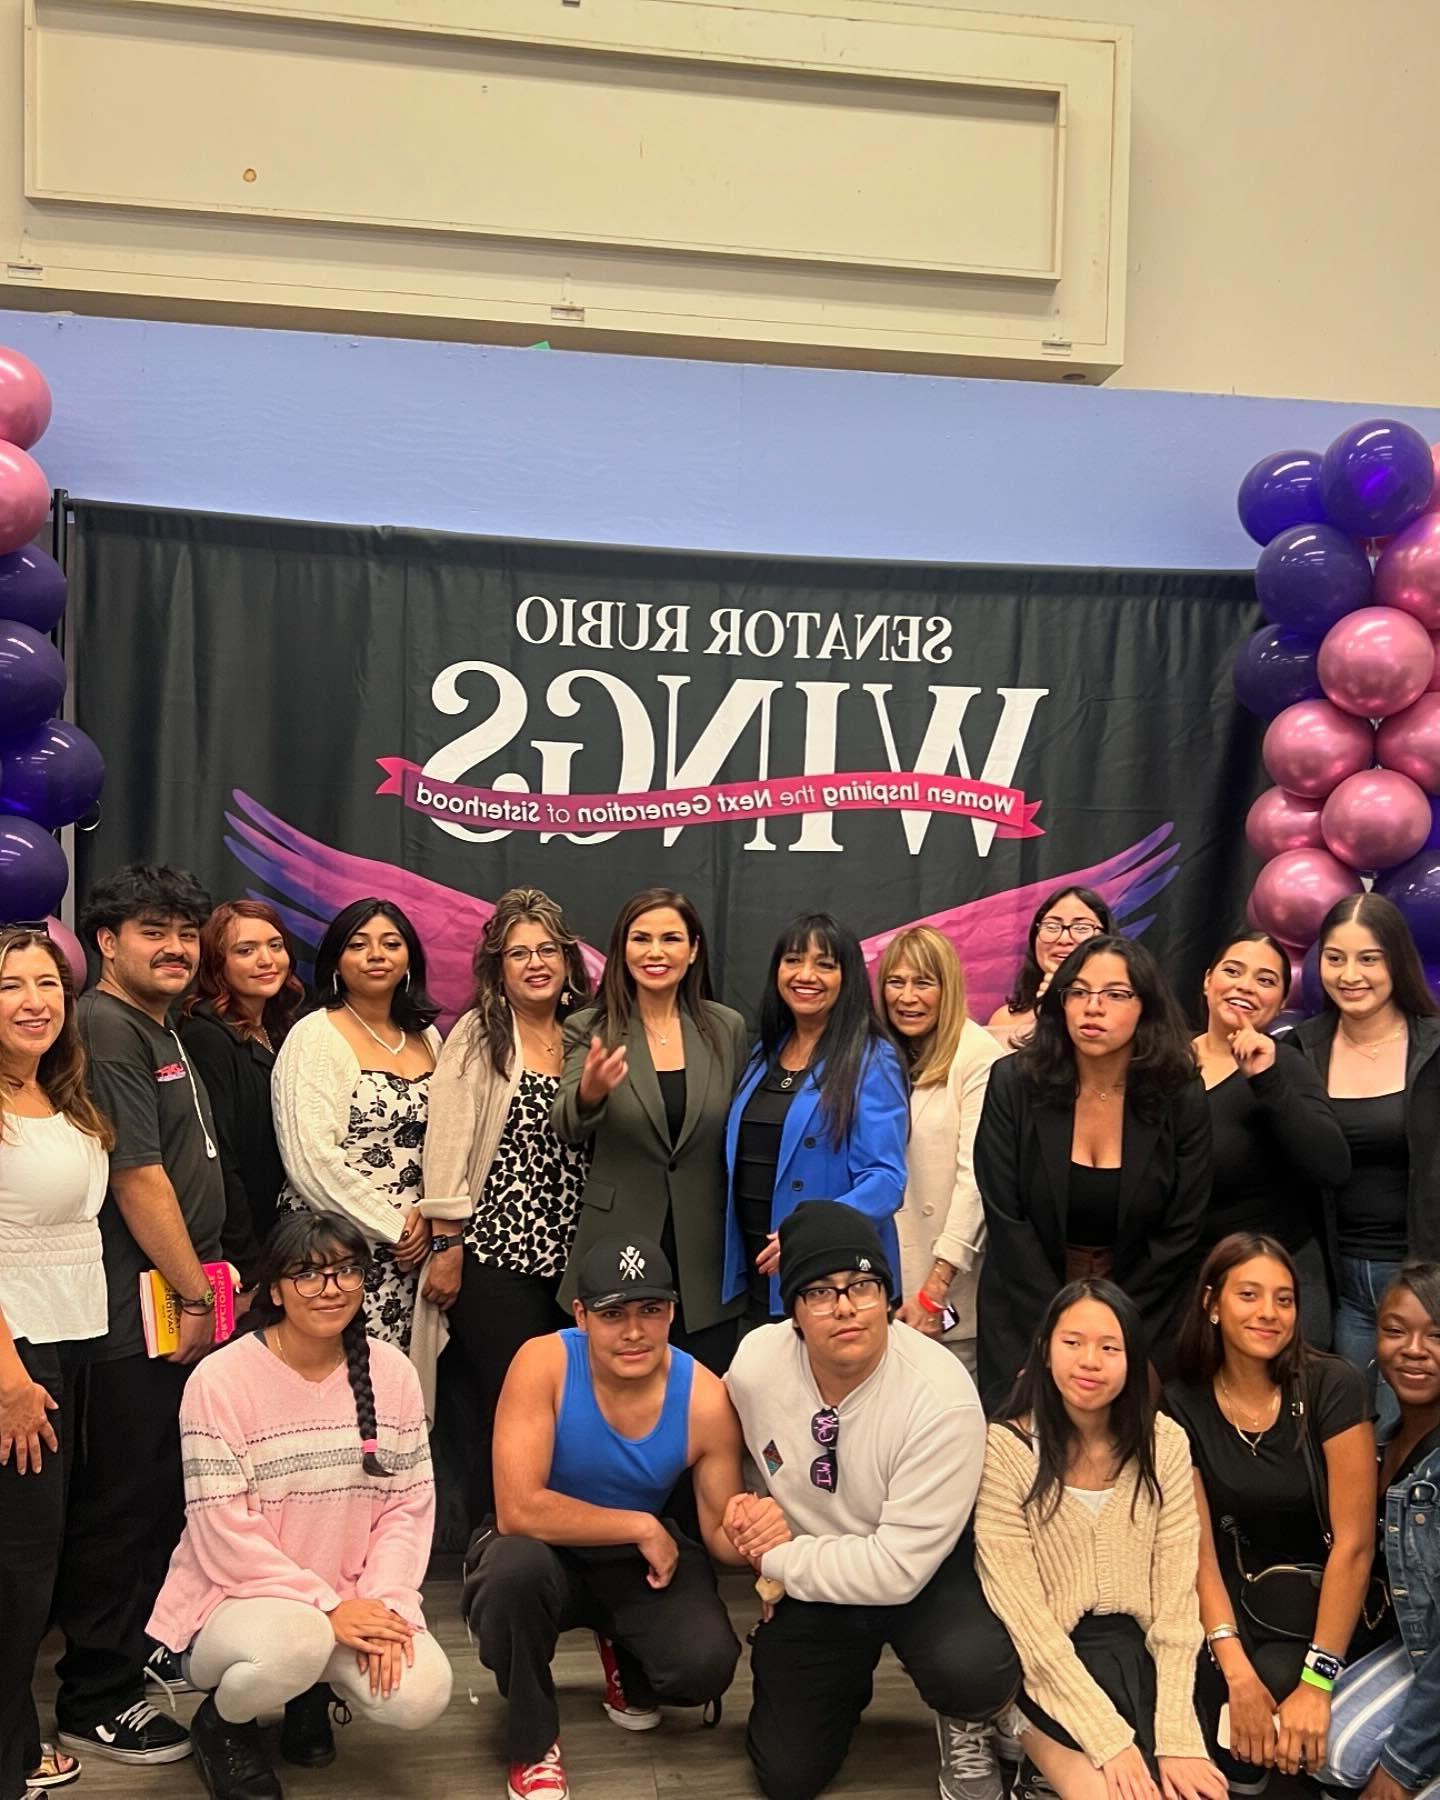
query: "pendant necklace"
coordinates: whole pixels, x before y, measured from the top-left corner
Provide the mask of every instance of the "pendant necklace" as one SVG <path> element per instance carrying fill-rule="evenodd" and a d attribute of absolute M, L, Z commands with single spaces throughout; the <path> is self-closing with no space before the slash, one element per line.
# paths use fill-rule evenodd
<path fill-rule="evenodd" d="M 1229 1390 L 1222 1373 L 1217 1371 L 1217 1381 L 1230 1414 L 1230 1422 L 1241 1440 L 1251 1452 L 1252 1456 L 1258 1456 L 1260 1444 L 1270 1426 L 1262 1424 L 1258 1429 L 1252 1424 L 1248 1431 L 1240 1423 L 1240 1409 Z"/>
<path fill-rule="evenodd" d="M 1355 1039 L 1341 1027 L 1340 1035 L 1351 1049 L 1373 1061 L 1377 1061 L 1382 1048 L 1406 1035 L 1408 1031 L 1408 1025 L 1402 1025 L 1399 1029 L 1383 1037 L 1368 1045 Z"/>
<path fill-rule="evenodd" d="M 394 1047 L 388 1044 L 346 1001 L 341 1003 L 372 1040 L 391 1057 L 396 1057 L 404 1051 L 408 1034 L 403 1030 L 399 1041 Z"/>

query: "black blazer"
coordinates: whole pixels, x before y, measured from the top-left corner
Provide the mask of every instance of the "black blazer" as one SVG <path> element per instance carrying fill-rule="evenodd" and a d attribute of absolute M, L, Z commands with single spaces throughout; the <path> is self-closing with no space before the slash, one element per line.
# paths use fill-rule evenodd
<path fill-rule="evenodd" d="M 211 1103 L 226 1191 L 226 1219 L 222 1239 L 223 1252 L 249 1282 L 262 1244 L 274 1225 L 277 1199 L 286 1178 L 275 1135 L 270 1092 L 275 1055 L 262 1044 L 242 1037 L 214 1012 L 209 1002 L 201 1002 L 178 1025 L 182 1043 L 205 1087 Z"/>
<path fill-rule="evenodd" d="M 975 1142 L 974 1163 L 988 1233 L 978 1289 L 978 1361 L 980 1390 L 988 1408 L 1001 1406 L 1014 1382 L 1049 1303 L 1064 1284 L 1069 1178 L 1074 1120 L 1074 1101 L 1040 1102 L 1012 1056 L 993 1066 Z M 1152 1355 L 1162 1360 L 1192 1278 L 1211 1185 L 1211 1124 L 1203 1085 L 1198 1076 L 1152 1118 L 1144 1117 L 1126 1100 L 1117 1229 L 1114 1245 L 1114 1279 L 1140 1309 Z"/>
<path fill-rule="evenodd" d="M 1405 1082 L 1405 1116 L 1409 1161 L 1407 1221 L 1408 1254 L 1414 1258 L 1440 1259 L 1440 1016 L 1409 1019 Z M 1339 1021 L 1336 1012 L 1331 1007 L 1298 1026 L 1289 1039 L 1312 1061 L 1327 1089 L 1331 1051 Z M 1338 1267 L 1337 1186 L 1326 1191 L 1327 1236 L 1334 1266 Z"/>

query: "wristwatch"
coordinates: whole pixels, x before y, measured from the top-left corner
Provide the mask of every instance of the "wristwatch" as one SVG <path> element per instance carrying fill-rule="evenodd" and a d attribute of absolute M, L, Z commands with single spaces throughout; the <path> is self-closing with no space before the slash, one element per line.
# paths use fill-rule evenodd
<path fill-rule="evenodd" d="M 1343 1659 L 1311 1645 L 1304 1659 L 1304 1667 L 1332 1684 L 1339 1680 L 1345 1666 Z"/>
<path fill-rule="evenodd" d="M 441 1252 L 460 1247 L 463 1240 L 459 1233 L 449 1235 L 443 1234 L 432 1234 L 430 1242 L 430 1248 L 432 1252 Z"/>

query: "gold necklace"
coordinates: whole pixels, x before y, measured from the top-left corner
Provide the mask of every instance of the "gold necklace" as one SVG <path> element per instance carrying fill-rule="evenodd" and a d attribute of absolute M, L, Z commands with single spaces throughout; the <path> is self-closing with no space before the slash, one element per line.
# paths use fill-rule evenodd
<path fill-rule="evenodd" d="M 674 1026 L 678 1021 L 678 1012 L 671 1022 L 671 1031 L 666 1033 L 661 1032 L 642 1017 L 642 1024 L 647 1035 L 651 1037 L 662 1047 L 668 1047 Z"/>
<path fill-rule="evenodd" d="M 278 1324 L 267 1328 L 266 1337 L 267 1342 L 272 1347 L 284 1366 L 292 1372 L 300 1373 L 289 1360 L 285 1353 L 280 1338 Z M 342 1346 L 341 1354 L 319 1380 L 325 1380 L 338 1369 L 345 1358 L 345 1353 Z M 313 1379 L 302 1374 L 302 1379 Z"/>
<path fill-rule="evenodd" d="M 1240 1424 L 1241 1410 L 1226 1384 L 1222 1371 L 1217 1371 L 1216 1378 L 1229 1415 L 1229 1421 L 1253 1456 L 1258 1456 L 1260 1441 L 1273 1422 L 1266 1423 L 1265 1415 L 1270 1410 L 1268 1405 L 1259 1416 L 1259 1423 L 1253 1421 L 1247 1429 Z M 1274 1398 L 1278 1403 L 1280 1390 L 1276 1387 Z"/>
<path fill-rule="evenodd" d="M 1109 1087 L 1089 1086 L 1081 1086 L 1078 1091 L 1080 1098 L 1090 1098 L 1103 1102 L 1107 1102 L 1115 1097 L 1123 1095 L 1125 1091 L 1125 1083 L 1118 1083 Z"/>
<path fill-rule="evenodd" d="M 558 1052 L 561 1042 L 561 1037 L 558 1032 L 550 1039 L 541 1038 L 532 1028 L 528 1035 L 528 1040 L 532 1046 L 538 1046 L 546 1055 L 553 1056 Z M 523 1041 L 527 1041 L 527 1032 L 524 1023 L 519 1023 L 519 1030 Z"/>
<path fill-rule="evenodd" d="M 1380 1050 L 1387 1045 L 1407 1035 L 1409 1025 L 1403 1025 L 1398 1029 L 1370 1044 L 1357 1040 L 1348 1033 L 1342 1024 L 1339 1028 L 1341 1036 L 1349 1047 L 1373 1061 L 1378 1061 Z"/>

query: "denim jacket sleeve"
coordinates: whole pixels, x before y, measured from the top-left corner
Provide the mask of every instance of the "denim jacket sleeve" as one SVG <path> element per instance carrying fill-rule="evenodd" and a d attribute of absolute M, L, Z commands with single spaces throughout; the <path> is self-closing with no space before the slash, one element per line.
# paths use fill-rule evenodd
<path fill-rule="evenodd" d="M 1418 1467 L 1413 1465 L 1404 1482 L 1399 1535 L 1387 1555 L 1402 1633 L 1413 1668 L 1413 1679 L 1381 1756 L 1381 1764 L 1403 1786 L 1418 1790 L 1440 1775 L 1440 1643 L 1436 1629 L 1440 1600 L 1440 1497 L 1440 1445 L 1430 1449 Z M 1396 1490 L 1393 1486 L 1387 1496 L 1387 1525 L 1395 1524 Z"/>

